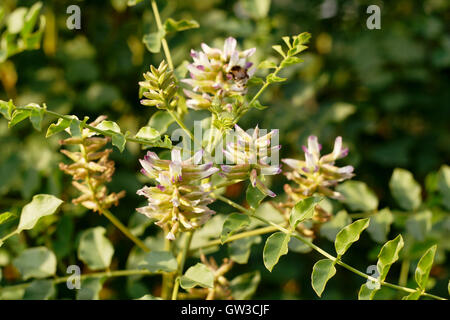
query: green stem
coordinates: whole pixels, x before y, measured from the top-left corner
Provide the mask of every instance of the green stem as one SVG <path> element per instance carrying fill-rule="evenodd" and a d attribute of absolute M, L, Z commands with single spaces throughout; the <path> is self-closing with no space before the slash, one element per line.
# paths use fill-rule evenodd
<path fill-rule="evenodd" d="M 221 239 L 212 240 L 201 246 L 190 249 L 190 253 L 193 253 L 199 250 L 224 244 L 244 238 L 259 235 L 270 233 L 278 230 L 277 228 L 272 226 L 267 226 L 269 227 L 265 227 L 252 230 L 243 232 L 230 236 L 226 241 L 222 242 Z"/>
<path fill-rule="evenodd" d="M 177 123 L 189 136 L 192 141 L 195 141 L 194 135 L 192 133 L 186 126 L 184 123 L 173 110 L 166 109 L 171 116 Z"/>
<path fill-rule="evenodd" d="M 401 286 L 405 286 L 407 283 L 410 266 L 410 260 L 408 259 L 406 259 L 402 261 L 400 274 L 399 279 L 399 285 Z"/>
<path fill-rule="evenodd" d="M 227 198 L 220 195 L 211 194 L 213 197 L 224 202 L 241 211 L 247 214 L 251 217 L 271 225 L 282 232 L 289 234 L 293 236 L 324 256 L 329 259 L 333 261 L 337 264 L 358 275 L 366 279 L 373 281 L 378 281 L 377 279 L 370 276 L 358 270 L 343 262 L 338 258 L 330 254 L 316 245 L 309 241 L 305 238 L 297 234 L 292 234 L 292 232 L 283 227 L 276 224 L 261 217 L 255 216 L 255 210 L 251 210 L 247 209 Z M 416 290 L 402 286 L 393 284 L 383 281 L 379 284 L 384 286 L 410 293 L 415 292 Z M 420 295 L 440 300 L 447 300 L 441 297 L 424 292 Z"/>
<path fill-rule="evenodd" d="M 158 31 L 164 31 L 164 28 L 162 24 L 160 16 L 158 7 L 155 0 L 151 0 L 151 4 L 152 10 L 153 11 Z M 166 57 L 170 69 L 174 70 L 174 66 L 172 60 L 171 54 L 168 45 L 167 41 L 164 36 L 161 40 L 162 45 L 164 53 Z"/>
<path fill-rule="evenodd" d="M 174 286 L 172 294 L 172 300 L 177 300 L 178 292 L 180 284 L 180 278 L 183 272 L 186 259 L 189 252 L 189 250 L 193 235 L 193 231 L 186 233 L 186 237 L 184 246 L 180 258 L 178 262 L 177 276 L 175 280 Z"/>
<path fill-rule="evenodd" d="M 150 247 L 146 246 L 144 242 L 132 234 L 128 228 L 120 222 L 120 220 L 113 215 L 108 209 L 102 208 L 101 211 L 102 214 L 126 236 L 145 252 L 150 252 Z"/>
<path fill-rule="evenodd" d="M 172 291 L 173 281 L 173 274 L 171 273 L 164 273 L 163 276 L 162 287 L 162 291 L 161 295 L 162 299 L 167 300 L 170 298 L 170 295 Z M 172 241 L 166 238 L 165 236 L 164 243 L 164 250 L 170 252 L 172 252 Z M 166 236 L 168 232 L 169 231 L 167 226 L 165 227 L 164 228 L 164 235 Z"/>
<path fill-rule="evenodd" d="M 5 241 L 9 238 L 19 233 L 18 229 L 17 229 L 13 231 L 2 238 L 0 240 L 0 248 L 1 246 L 4 242 Z"/>

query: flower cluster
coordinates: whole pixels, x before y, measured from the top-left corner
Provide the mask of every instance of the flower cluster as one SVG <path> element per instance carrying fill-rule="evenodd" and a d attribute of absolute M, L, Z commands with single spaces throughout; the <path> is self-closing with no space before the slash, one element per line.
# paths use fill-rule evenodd
<path fill-rule="evenodd" d="M 210 108 L 214 97 L 219 96 L 222 98 L 245 94 L 247 90 L 247 81 L 253 75 L 256 70 L 248 60 L 249 57 L 254 54 L 255 48 L 249 49 L 241 52 L 236 49 L 237 43 L 236 39 L 230 37 L 226 39 L 223 50 L 216 48 L 212 48 L 202 42 L 201 46 L 203 51 L 197 51 L 191 50 L 191 55 L 193 59 L 193 63 L 188 65 L 188 69 L 190 74 L 190 78 L 181 80 L 192 87 L 192 91 L 188 90 L 184 90 L 185 94 L 189 99 L 187 101 L 187 106 L 195 110 L 206 109 Z"/>
<path fill-rule="evenodd" d="M 293 169 L 293 171 L 286 173 L 287 178 L 295 182 L 299 186 L 295 188 L 285 184 L 285 190 L 290 197 L 295 201 L 311 196 L 315 193 L 318 193 L 336 199 L 342 199 L 342 195 L 330 188 L 335 186 L 340 182 L 344 180 L 349 179 L 354 176 L 352 166 L 345 166 L 340 168 L 334 165 L 336 160 L 345 157 L 348 153 L 348 148 L 342 148 L 342 138 L 337 136 L 332 153 L 320 157 L 320 151 L 322 147 L 319 143 L 316 136 L 310 136 L 308 139 L 308 147 L 303 146 L 305 157 L 305 161 L 293 159 L 282 159 L 283 162 Z"/>
<path fill-rule="evenodd" d="M 154 106 L 160 109 L 174 109 L 177 103 L 177 99 L 176 95 L 177 89 L 176 81 L 172 70 L 168 71 L 168 66 L 166 62 L 162 61 L 158 68 L 151 66 L 150 71 L 143 74 L 145 81 L 138 82 L 145 98 L 141 100 L 141 104 L 145 106 Z"/>
<path fill-rule="evenodd" d="M 62 148 L 61 152 L 74 162 L 70 164 L 59 163 L 60 170 L 74 177 L 72 183 L 82 194 L 78 198 L 71 200 L 75 204 L 80 204 L 87 208 L 101 213 L 102 209 L 107 209 L 113 205 L 118 205 L 119 199 L 125 196 L 125 190 L 118 193 L 108 193 L 105 183 L 110 182 L 113 174 L 115 170 L 114 161 L 108 159 L 109 155 L 112 151 L 111 149 L 103 149 L 106 144 L 110 141 L 109 137 L 105 138 L 95 137 L 91 131 L 85 128 L 80 137 L 73 137 L 60 141 L 60 145 L 79 145 L 79 151 L 70 151 Z M 96 125 L 107 117 L 101 116 L 91 123 L 92 127 Z"/>
<path fill-rule="evenodd" d="M 277 135 L 277 129 L 259 138 L 259 127 L 255 128 L 251 136 L 237 125 L 235 125 L 235 129 L 237 141 L 228 143 L 223 151 L 228 161 L 236 165 L 222 165 L 222 175 L 228 179 L 233 180 L 241 180 L 249 178 L 253 187 L 257 188 L 263 193 L 271 197 L 275 197 L 275 193 L 268 189 L 262 181 L 266 175 L 273 175 L 278 174 L 282 171 L 279 165 L 273 165 L 269 164 L 273 154 L 280 149 L 281 145 L 271 146 L 272 136 Z"/>
<path fill-rule="evenodd" d="M 199 151 L 192 158 L 182 161 L 180 149 L 174 148 L 171 153 L 171 160 L 162 160 L 154 153 L 149 151 L 145 157 L 140 160 L 142 167 L 141 172 L 148 177 L 156 181 L 157 185 L 153 187 L 144 186 L 143 188 L 137 191 L 137 195 L 142 195 L 146 197 L 148 201 L 148 205 L 137 209 L 137 211 L 152 219 L 157 220 L 156 224 L 161 227 L 170 230 L 167 235 L 167 239 L 174 240 L 178 231 L 186 231 L 201 227 L 210 217 L 215 212 L 206 206 L 214 201 L 209 195 L 209 185 L 205 184 L 201 185 L 195 184 L 203 179 L 208 178 L 220 169 L 214 167 L 212 162 L 204 164 L 197 164 L 201 161 L 203 152 Z"/>

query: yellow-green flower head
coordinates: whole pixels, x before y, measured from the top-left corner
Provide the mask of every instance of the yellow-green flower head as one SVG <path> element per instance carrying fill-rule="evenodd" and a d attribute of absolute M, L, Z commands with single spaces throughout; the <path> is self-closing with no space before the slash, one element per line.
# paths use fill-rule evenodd
<path fill-rule="evenodd" d="M 298 188 L 293 189 L 287 185 L 285 186 L 286 192 L 292 196 L 298 195 L 295 198 L 310 196 L 317 192 L 329 197 L 338 199 L 342 198 L 341 194 L 329 188 L 336 185 L 340 182 L 353 177 L 353 172 L 354 168 L 351 166 L 345 166 L 340 168 L 334 165 L 336 160 L 346 157 L 348 153 L 348 148 L 342 148 L 342 137 L 336 137 L 333 152 L 324 156 L 320 157 L 320 151 L 322 147 L 319 143 L 316 136 L 310 136 L 308 139 L 308 147 L 303 146 L 303 150 L 305 154 L 305 161 L 293 159 L 282 159 L 282 161 L 294 170 L 285 174 L 289 180 L 292 180 L 298 184 Z"/>
<path fill-rule="evenodd" d="M 188 107 L 195 109 L 206 109 L 210 107 L 213 97 L 219 95 L 223 97 L 227 97 L 235 95 L 244 95 L 247 91 L 247 81 L 253 75 L 256 70 L 248 60 L 251 55 L 253 55 L 256 49 L 254 48 L 243 51 L 236 50 L 237 43 L 236 39 L 230 37 L 226 39 L 223 50 L 216 48 L 212 48 L 202 42 L 202 51 L 197 51 L 191 50 L 191 55 L 194 61 L 187 66 L 191 77 L 180 81 L 188 84 L 192 87 L 192 91 L 188 90 L 183 90 L 188 98 L 187 103 Z"/>
<path fill-rule="evenodd" d="M 271 146 L 272 138 L 279 130 L 273 130 L 269 133 L 259 138 L 259 127 L 255 128 L 252 135 L 247 133 L 237 125 L 235 125 L 235 131 L 237 135 L 237 141 L 229 143 L 223 152 L 228 160 L 236 165 L 221 165 L 222 170 L 221 175 L 231 180 L 241 180 L 249 178 L 253 187 L 257 187 L 261 192 L 271 197 L 275 197 L 275 193 L 268 189 L 262 181 L 266 175 L 273 175 L 281 173 L 280 165 L 269 164 L 273 153 L 278 151 L 281 147 L 281 145 Z"/>
<path fill-rule="evenodd" d="M 142 166 L 141 172 L 156 181 L 157 185 L 154 187 L 145 186 L 141 189 L 137 191 L 137 195 L 142 195 L 146 197 L 148 201 L 148 205 L 136 210 L 150 218 L 157 220 L 156 224 L 161 227 L 167 226 L 170 231 L 166 237 L 173 241 L 178 231 L 185 231 L 197 228 L 204 224 L 215 212 L 206 206 L 214 201 L 209 195 L 210 186 L 206 184 L 201 185 L 197 183 L 202 180 L 209 177 L 220 169 L 213 167 L 213 163 L 198 164 L 201 160 L 203 151 L 199 151 L 192 157 L 183 161 L 179 149 L 173 148 L 171 156 L 172 160 L 162 160 L 154 152 L 148 152 L 144 159 L 139 160 Z"/>

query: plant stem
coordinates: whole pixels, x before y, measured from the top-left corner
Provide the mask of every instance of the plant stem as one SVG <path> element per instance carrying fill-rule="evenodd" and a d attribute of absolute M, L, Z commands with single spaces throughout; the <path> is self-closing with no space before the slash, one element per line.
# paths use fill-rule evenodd
<path fill-rule="evenodd" d="M 151 4 L 152 10 L 153 11 L 158 31 L 164 31 L 164 28 L 162 24 L 160 16 L 158 7 L 155 0 L 151 0 Z M 167 40 L 163 36 L 161 40 L 161 41 L 163 49 L 164 52 L 170 69 L 174 70 L 174 66 L 172 60 L 171 54 L 168 45 Z"/>
<path fill-rule="evenodd" d="M 177 123 L 189 136 L 192 141 L 195 141 L 194 135 L 192 133 L 186 126 L 184 123 L 173 110 L 171 110 L 167 109 L 167 111 L 171 116 Z"/>
<path fill-rule="evenodd" d="M 201 246 L 194 248 L 190 249 L 190 253 L 192 253 L 199 250 L 220 245 L 241 239 L 253 236 L 265 234 L 273 232 L 279 229 L 276 229 L 278 228 L 271 226 L 267 226 L 269 227 L 265 227 L 252 230 L 243 232 L 230 236 L 227 240 L 222 243 L 221 239 L 212 240 L 205 244 Z"/>
<path fill-rule="evenodd" d="M 397 283 L 401 286 L 405 286 L 407 283 L 410 266 L 410 260 L 408 259 L 406 259 L 402 261 L 400 274 L 399 279 L 399 283 Z"/>
<path fill-rule="evenodd" d="M 19 233 L 19 232 L 17 229 L 13 231 L 2 238 L 0 240 L 0 248 L 4 242 L 5 241 L 9 238 Z"/>
<path fill-rule="evenodd" d="M 146 246 L 144 242 L 132 234 L 129 229 L 118 220 L 108 209 L 102 208 L 101 213 L 113 224 L 126 236 L 145 252 L 149 252 L 150 248 Z"/>
<path fill-rule="evenodd" d="M 173 288 L 173 274 L 171 273 L 165 273 L 163 274 L 162 285 L 162 291 L 161 295 L 162 299 L 167 300 L 169 299 Z M 166 225 L 164 228 L 164 236 L 165 234 L 164 243 L 164 250 L 170 252 L 172 252 L 172 241 L 168 239 L 167 238 L 166 236 L 169 231 L 169 229 Z"/>
<path fill-rule="evenodd" d="M 172 294 L 172 300 L 177 300 L 177 297 L 180 284 L 180 278 L 183 272 L 185 263 L 189 250 L 193 235 L 192 231 L 186 233 L 186 236 L 185 243 L 178 262 L 177 276 L 175 280 L 174 286 Z"/>
<path fill-rule="evenodd" d="M 372 277 L 358 270 L 343 262 L 338 258 L 328 253 L 327 252 L 298 234 L 294 234 L 289 230 L 272 222 L 260 217 L 254 215 L 255 210 L 249 210 L 227 198 L 220 195 L 211 194 L 213 197 L 224 202 L 248 215 L 253 218 L 254 218 L 271 225 L 282 232 L 289 234 L 293 236 L 307 245 L 327 258 L 331 260 L 350 271 L 366 279 L 373 281 L 378 282 L 378 279 Z M 380 285 L 384 286 L 410 293 L 417 291 L 403 286 L 392 284 L 381 280 Z M 420 295 L 440 300 L 447 300 L 441 297 L 424 292 Z"/>

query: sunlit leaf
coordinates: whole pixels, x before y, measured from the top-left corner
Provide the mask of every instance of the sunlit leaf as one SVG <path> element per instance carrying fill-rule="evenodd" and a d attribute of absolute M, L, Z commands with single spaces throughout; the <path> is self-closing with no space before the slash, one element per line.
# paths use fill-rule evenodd
<path fill-rule="evenodd" d="M 152 251 L 145 254 L 142 261 L 139 265 L 140 268 L 144 268 L 152 272 L 172 272 L 177 270 L 178 264 L 175 258 L 171 252 L 165 251 Z"/>
<path fill-rule="evenodd" d="M 273 267 L 277 264 L 281 256 L 288 254 L 288 245 L 290 238 L 288 234 L 281 232 L 276 232 L 269 237 L 266 241 L 263 252 L 263 258 L 265 267 L 270 271 L 272 271 Z"/>
<path fill-rule="evenodd" d="M 180 282 L 181 287 L 185 289 L 189 289 L 198 286 L 205 288 L 212 288 L 214 283 L 214 276 L 211 270 L 205 265 L 201 263 L 197 263 L 197 264 L 189 268 L 183 276 L 181 277 Z"/>
<path fill-rule="evenodd" d="M 295 205 L 291 211 L 289 221 L 292 228 L 296 228 L 299 223 L 305 220 L 311 219 L 315 211 L 316 205 L 323 199 L 319 197 L 309 197 L 299 201 Z"/>
<path fill-rule="evenodd" d="M 422 201 L 421 194 L 421 187 L 414 179 L 412 173 L 404 169 L 396 168 L 393 173 L 391 178 L 389 184 L 392 194 L 396 201 L 402 209 L 409 210 L 416 210 L 420 205 Z"/>
<path fill-rule="evenodd" d="M 224 222 L 221 235 L 221 242 L 223 243 L 232 235 L 237 231 L 243 228 L 244 228 L 250 224 L 250 219 L 248 215 L 238 213 L 234 213 L 232 214 L 227 216 L 226 220 Z"/>
<path fill-rule="evenodd" d="M 99 270 L 107 268 L 110 264 L 114 253 L 114 249 L 111 243 L 108 238 L 104 235 L 106 231 L 103 227 L 96 227 L 94 228 L 88 229 L 83 232 L 80 238 L 80 241 L 78 249 L 78 258 L 88 265 L 91 270 Z"/>
<path fill-rule="evenodd" d="M 415 280 L 421 289 L 425 289 L 428 281 L 430 271 L 433 264 L 434 259 L 437 247 L 437 245 L 434 245 L 428 249 L 420 259 L 415 272 Z"/>
<path fill-rule="evenodd" d="M 359 210 L 364 211 L 371 211 L 377 209 L 378 205 L 378 200 L 375 194 L 367 186 L 364 182 L 356 181 L 347 181 L 337 186 L 337 191 L 343 194 L 344 198 L 343 202 L 348 205 L 351 210 L 355 211 Z"/>
<path fill-rule="evenodd" d="M 320 298 L 322 294 L 328 281 L 336 274 L 336 270 L 334 264 L 335 264 L 332 260 L 328 259 L 323 259 L 318 261 L 317 261 L 313 267 L 313 270 L 311 276 L 311 283 L 314 290 Z"/>
<path fill-rule="evenodd" d="M 369 226 L 369 218 L 361 219 L 356 221 L 349 225 L 344 228 L 337 234 L 335 242 L 335 248 L 338 255 L 342 256 L 354 242 L 358 241 L 360 236 L 361 232 Z"/>
<path fill-rule="evenodd" d="M 45 278 L 54 275 L 56 271 L 56 266 L 57 262 L 54 253 L 45 247 L 35 247 L 33 248 L 29 248 L 21 252 L 21 254 L 16 258 L 13 261 L 14 266 L 18 269 L 24 280 L 31 278 Z"/>
<path fill-rule="evenodd" d="M 41 194 L 35 195 L 32 199 L 32 201 L 23 207 L 18 228 L 19 231 L 32 229 L 41 217 L 53 214 L 59 207 L 63 202 L 63 201 L 59 199 L 52 195 Z"/>

